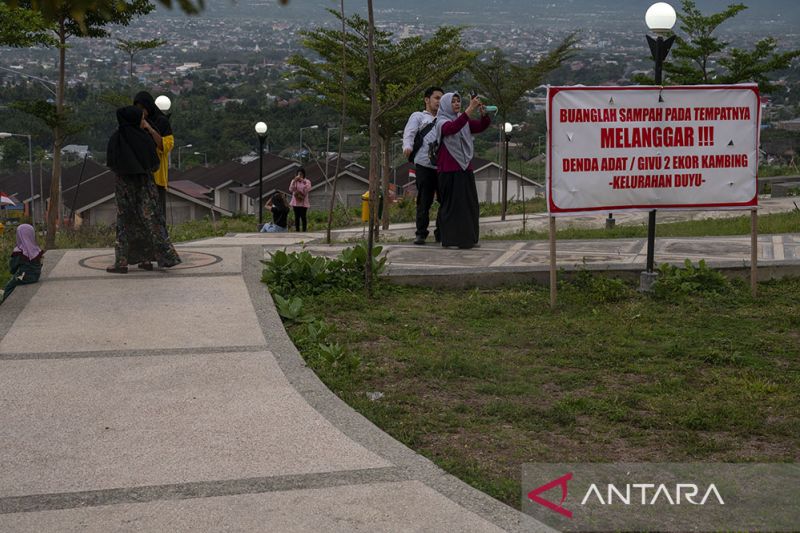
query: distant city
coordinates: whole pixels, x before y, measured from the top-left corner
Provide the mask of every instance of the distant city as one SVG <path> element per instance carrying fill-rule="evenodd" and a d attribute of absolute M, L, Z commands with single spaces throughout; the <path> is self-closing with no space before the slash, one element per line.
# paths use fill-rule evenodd
<path fill-rule="evenodd" d="M 304 52 L 301 32 L 321 26 L 338 27 L 337 19 L 325 10 L 338 8 L 338 2 L 327 0 L 291 0 L 288 6 L 280 6 L 276 0 L 232 2 L 222 1 L 207 2 L 207 9 L 200 16 L 188 16 L 179 11 L 161 8 L 126 27 L 112 27 L 110 39 L 72 39 L 67 55 L 68 86 L 96 93 L 133 84 L 175 96 L 190 95 L 202 85 L 215 87 L 212 104 L 243 103 L 241 87 L 250 86 L 269 102 L 287 105 L 298 100 L 299 93 L 287 80 L 290 71 L 287 61 L 291 55 Z M 619 84 L 630 83 L 634 75 L 652 73 L 652 62 L 645 39 L 644 13 L 651 2 L 634 0 L 572 0 L 555 2 L 540 0 L 446 0 L 436 3 L 420 0 L 407 0 L 401 3 L 375 0 L 377 25 L 397 37 L 429 36 L 443 23 L 464 26 L 464 43 L 475 51 L 500 47 L 517 63 L 533 63 L 570 33 L 578 34 L 580 49 L 574 58 L 551 76 L 550 83 Z M 717 34 L 733 46 L 749 48 L 761 37 L 776 36 L 781 50 L 800 48 L 800 12 L 795 1 L 761 0 L 720 28 Z M 40 90 L 26 75 L 56 80 L 57 56 L 55 49 L 0 49 L 0 86 L 7 88 L 31 87 Z M 800 61 L 795 61 L 793 69 L 777 74 L 776 84 L 785 87 L 771 96 L 765 118 L 794 119 L 800 93 Z M 133 81 L 129 75 L 129 56 L 117 48 L 117 39 L 156 39 L 164 39 L 168 43 L 154 50 L 140 52 L 135 58 Z M 705 14 L 723 9 L 729 1 L 699 0 L 697 5 Z M 11 127 L 1 106 L 8 105 L 8 95 L 0 95 L 0 130 Z M 353 2 L 344 2 L 347 15 L 353 14 Z M 356 3 L 363 15 L 364 2 Z M 95 131 L 93 140 L 103 136 Z"/>

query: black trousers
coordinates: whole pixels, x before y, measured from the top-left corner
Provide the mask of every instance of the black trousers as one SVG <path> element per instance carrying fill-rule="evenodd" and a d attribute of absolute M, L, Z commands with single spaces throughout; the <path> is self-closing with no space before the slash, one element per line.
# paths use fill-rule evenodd
<path fill-rule="evenodd" d="M 295 228 L 297 232 L 301 232 L 301 220 L 302 222 L 302 230 L 304 233 L 307 229 L 307 212 L 308 208 L 299 206 L 293 206 L 294 217 L 295 221 Z"/>
<path fill-rule="evenodd" d="M 420 165 L 416 165 L 416 185 L 417 189 L 416 212 L 416 236 L 425 239 L 429 234 L 429 229 L 430 217 L 429 212 L 433 203 L 434 197 L 439 197 L 438 186 L 438 175 L 436 169 L 431 168 Z M 433 234 L 438 242 L 439 239 L 439 218 L 437 214 L 436 229 Z M 439 201 L 441 205 L 441 197 Z"/>

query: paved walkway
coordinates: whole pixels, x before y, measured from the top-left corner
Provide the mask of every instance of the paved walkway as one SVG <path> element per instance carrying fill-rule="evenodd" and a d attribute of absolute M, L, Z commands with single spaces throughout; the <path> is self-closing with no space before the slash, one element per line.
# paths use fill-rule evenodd
<path fill-rule="evenodd" d="M 42 282 L 19 288 L 0 309 L 0 531 L 466 531 L 544 531 L 540 524 L 458 481 L 383 433 L 328 391 L 305 365 L 286 334 L 265 287 L 260 282 L 261 260 L 273 249 L 305 246 L 320 253 L 336 254 L 342 246 L 319 245 L 319 234 L 240 234 L 188 243 L 178 248 L 185 262 L 173 270 L 112 275 L 103 270 L 113 260 L 111 249 L 49 252 Z M 547 268 L 547 242 L 485 241 L 480 248 L 464 251 L 406 244 L 387 245 L 391 274 L 455 280 L 453 273 L 492 272 L 503 274 Z M 559 242 L 559 264 L 638 265 L 644 261 L 642 239 Z M 742 264 L 749 260 L 749 237 L 658 240 L 657 261 L 699 258 Z M 800 234 L 760 236 L 759 257 L 773 265 L 800 265 Z"/>
<path fill-rule="evenodd" d="M 545 531 L 538 523 L 457 480 L 386 435 L 340 401 L 306 368 L 283 328 L 260 277 L 263 244 L 276 242 L 256 234 L 198 242 L 178 248 L 186 263 L 167 272 L 138 272 L 115 276 L 103 270 L 112 260 L 112 250 L 70 250 L 49 252 L 42 282 L 18 288 L 0 310 L 0 531 L 52 532 L 165 531 Z M 286 235 L 280 244 L 296 242 L 298 235 Z"/>
<path fill-rule="evenodd" d="M 749 216 L 749 212 L 740 210 L 716 211 L 658 211 L 657 222 L 662 223 L 719 218 Z M 506 221 L 502 221 L 499 216 L 481 218 L 480 225 L 482 235 L 505 235 L 515 233 L 523 229 L 523 215 L 508 215 Z M 763 215 L 800 209 L 800 198 L 787 197 L 781 198 L 773 198 L 766 196 L 759 199 L 759 214 Z M 608 213 L 604 212 L 598 214 L 559 218 L 557 227 L 562 228 L 569 226 L 589 228 L 604 228 Z M 390 229 L 382 233 L 386 241 L 412 241 L 415 236 L 415 225 L 412 223 L 392 224 Z M 618 212 L 613 214 L 617 225 L 646 225 L 648 216 L 647 212 Z M 332 240 L 342 242 L 356 241 L 365 238 L 365 226 L 341 229 L 332 231 Z M 545 212 L 525 215 L 525 230 L 547 232 L 549 224 L 548 216 Z M 322 233 L 312 235 L 322 238 Z"/>

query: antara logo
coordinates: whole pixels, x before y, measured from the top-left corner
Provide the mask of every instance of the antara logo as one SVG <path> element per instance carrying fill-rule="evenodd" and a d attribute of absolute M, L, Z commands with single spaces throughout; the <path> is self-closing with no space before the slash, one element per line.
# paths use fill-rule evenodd
<path fill-rule="evenodd" d="M 705 505 L 712 495 L 721 506 L 725 504 L 717 488 L 713 483 L 708 486 L 700 500 L 696 500 L 701 491 L 697 484 L 691 483 L 677 483 L 671 491 L 665 484 L 643 483 L 626 484 L 619 487 L 613 484 L 606 484 L 605 499 L 597 484 L 591 483 L 579 505 L 583 506 L 594 500 L 602 505 L 611 505 L 618 504 L 629 505 L 641 503 L 641 505 L 654 505 L 660 501 L 672 505 Z M 573 473 L 570 472 L 539 487 L 534 489 L 527 495 L 530 500 L 543 506 L 568 518 L 573 518 L 573 512 L 565 508 L 563 504 L 568 495 L 568 482 L 573 479 Z M 560 502 L 556 504 L 541 497 L 540 494 L 560 485 L 562 496 Z M 635 498 L 637 491 L 641 497 Z"/>
<path fill-rule="evenodd" d="M 562 490 L 562 497 L 560 503 L 561 505 L 566 500 L 568 493 L 568 481 L 572 479 L 573 475 L 571 472 L 535 489 L 528 493 L 528 498 L 532 501 L 548 508 L 568 518 L 572 518 L 572 512 L 560 505 L 557 505 L 540 497 L 539 494 L 547 491 L 557 486 L 561 486 Z"/>

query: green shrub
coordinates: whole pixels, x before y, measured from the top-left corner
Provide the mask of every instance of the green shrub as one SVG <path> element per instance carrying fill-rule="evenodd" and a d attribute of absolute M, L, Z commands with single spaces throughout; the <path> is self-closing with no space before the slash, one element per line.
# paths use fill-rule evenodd
<path fill-rule="evenodd" d="M 586 295 L 593 301 L 604 303 L 618 302 L 627 299 L 631 296 L 631 289 L 629 285 L 621 279 L 611 278 L 598 274 L 593 274 L 587 270 L 581 269 L 569 284 Z"/>
<path fill-rule="evenodd" d="M 325 291 L 336 288 L 351 290 L 355 290 L 363 286 L 367 249 L 363 242 L 353 247 L 344 249 L 336 260 L 314 255 L 307 251 L 288 253 L 280 250 L 272 253 L 270 260 L 262 262 L 266 265 L 262 275 L 262 281 L 266 283 L 273 293 L 287 297 L 319 294 Z M 375 275 L 380 274 L 385 267 L 386 258 L 378 258 L 383 248 L 376 245 L 373 249 L 372 268 Z"/>
<path fill-rule="evenodd" d="M 347 352 L 339 343 L 328 343 L 324 344 L 320 343 L 314 351 L 309 356 L 308 361 L 312 366 L 319 370 L 336 374 L 351 374 L 357 370 L 361 363 L 360 357 L 356 354 Z"/>
<path fill-rule="evenodd" d="M 653 286 L 653 294 L 656 298 L 665 300 L 683 297 L 693 293 L 711 295 L 722 294 L 730 289 L 730 283 L 723 274 L 708 267 L 704 260 L 700 260 L 696 268 L 689 259 L 685 259 L 683 268 L 668 264 L 660 265 L 657 279 Z"/>
<path fill-rule="evenodd" d="M 309 322 L 313 320 L 313 318 L 307 315 L 303 307 L 303 302 L 301 298 L 297 297 L 285 298 L 278 294 L 275 294 L 274 297 L 278 313 L 284 320 L 299 323 Z"/>
<path fill-rule="evenodd" d="M 570 280 L 559 281 L 559 289 L 567 292 L 571 291 L 593 302 L 600 303 L 609 303 L 618 302 L 632 297 L 632 290 L 628 283 L 620 279 L 614 278 L 610 278 L 601 274 L 594 274 L 584 268 L 577 271 L 576 275 Z M 565 276 L 565 272 L 563 270 L 559 273 L 559 277 Z"/>

